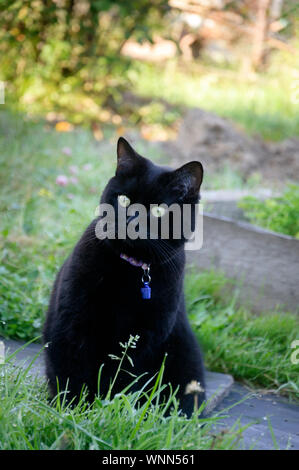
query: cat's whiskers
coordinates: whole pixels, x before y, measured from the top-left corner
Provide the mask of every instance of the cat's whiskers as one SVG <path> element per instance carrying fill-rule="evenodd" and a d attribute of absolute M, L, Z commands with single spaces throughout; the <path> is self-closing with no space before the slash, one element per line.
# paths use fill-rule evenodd
<path fill-rule="evenodd" d="M 174 274 L 175 276 L 180 275 L 180 269 L 176 264 L 174 260 L 174 259 L 177 254 L 176 250 L 168 246 L 164 240 L 154 240 L 152 241 L 156 242 L 155 247 L 154 254 L 160 254 L 162 261 L 158 264 L 162 265 L 169 264 L 169 267 Z M 175 254 L 173 255 L 171 254 L 171 250 Z"/>
<path fill-rule="evenodd" d="M 175 263 L 175 259 L 178 255 L 178 254 L 177 250 L 169 246 L 164 240 L 160 240 L 161 243 L 162 241 L 162 245 L 159 245 L 162 250 L 162 246 L 163 246 L 164 252 L 167 254 L 172 252 L 174 254 L 169 256 L 164 260 L 163 264 L 164 263 L 170 263 L 172 270 L 175 274 L 176 275 L 179 277 L 182 275 L 182 272 L 180 268 L 176 262 Z"/>

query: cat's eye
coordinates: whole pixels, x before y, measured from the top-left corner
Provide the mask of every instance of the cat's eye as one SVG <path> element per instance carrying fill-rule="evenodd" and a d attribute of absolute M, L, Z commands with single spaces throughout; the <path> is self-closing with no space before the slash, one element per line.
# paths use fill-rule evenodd
<path fill-rule="evenodd" d="M 160 206 L 154 206 L 151 208 L 151 212 L 154 217 L 161 217 L 166 213 L 166 209 L 164 207 Z"/>
<path fill-rule="evenodd" d="M 118 197 L 118 201 L 120 205 L 120 206 L 125 208 L 129 206 L 130 204 L 130 199 L 125 195 L 119 195 Z"/>

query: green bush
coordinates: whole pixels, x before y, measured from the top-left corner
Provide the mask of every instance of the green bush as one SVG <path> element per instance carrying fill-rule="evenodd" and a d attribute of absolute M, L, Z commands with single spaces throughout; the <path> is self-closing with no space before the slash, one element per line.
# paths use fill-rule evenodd
<path fill-rule="evenodd" d="M 13 1 L 3 0 L 0 7 L 0 46 L 1 60 L 0 79 L 7 82 L 7 100 L 11 100 L 13 104 L 26 108 L 30 104 L 30 112 L 37 113 L 58 109 L 71 111 L 73 122 L 79 122 L 83 120 L 82 114 L 90 118 L 99 118 L 101 106 L 118 100 L 124 85 L 128 83 L 127 71 L 129 63 L 120 53 L 122 47 L 128 38 L 133 37 L 137 40 L 151 39 L 151 34 L 162 26 L 161 19 L 165 12 L 167 0 L 135 0 L 128 2 L 117 0 L 92 1 L 88 0 L 55 2 L 38 0 Z"/>
<path fill-rule="evenodd" d="M 270 198 L 264 201 L 263 201 L 251 196 L 246 197 L 238 204 L 245 212 L 245 216 L 253 223 L 274 231 L 289 235 L 299 239 L 299 185 L 293 184 L 289 184 L 287 188 L 281 196 Z"/>

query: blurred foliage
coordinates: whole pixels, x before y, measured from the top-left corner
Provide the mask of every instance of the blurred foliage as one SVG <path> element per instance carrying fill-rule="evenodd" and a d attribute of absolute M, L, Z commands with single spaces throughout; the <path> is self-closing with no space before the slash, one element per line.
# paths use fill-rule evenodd
<path fill-rule="evenodd" d="M 6 104 L 12 109 L 25 111 L 33 115 L 46 115 L 48 120 L 55 123 L 66 120 L 74 124 L 91 126 L 95 138 L 100 141 L 103 136 L 101 125 L 108 122 L 119 129 L 120 134 L 125 132 L 124 126 L 140 126 L 142 137 L 148 140 L 165 140 L 175 135 L 180 118 L 187 106 L 199 106 L 230 118 L 239 123 L 250 133 L 258 133 L 268 140 L 277 140 L 299 134 L 299 123 L 297 109 L 297 97 L 293 102 L 290 96 L 296 92 L 298 60 L 289 50 L 295 50 L 295 45 L 286 44 L 276 55 L 271 46 L 267 46 L 267 68 L 257 75 L 247 68 L 250 55 L 251 41 L 245 28 L 246 40 L 241 41 L 241 35 L 235 27 L 233 39 L 227 40 L 220 33 L 220 49 L 215 42 L 214 47 L 222 59 L 218 62 L 206 44 L 209 39 L 213 46 L 214 37 L 202 40 L 199 57 L 186 60 L 181 45 L 181 40 L 192 33 L 201 35 L 210 28 L 188 26 L 185 13 L 176 8 L 171 8 L 169 0 L 135 0 L 128 2 L 120 0 L 0 0 L 0 50 L 1 56 L 0 79 L 6 82 Z M 160 40 L 169 39 L 176 43 L 177 51 L 172 58 L 156 63 L 150 63 L 125 57 L 121 52 L 127 40 L 155 42 L 158 35 Z M 240 21 L 254 26 L 254 2 L 245 0 L 241 2 L 225 2 L 226 7 L 210 13 L 215 16 L 204 19 L 213 23 L 216 30 L 222 22 L 220 13 L 226 17 L 240 17 Z M 293 38 L 298 28 L 296 2 L 283 3 L 282 17 L 283 21 L 283 42 Z M 234 61 L 235 50 L 239 59 Z"/>
<path fill-rule="evenodd" d="M 249 73 L 246 68 L 238 67 L 227 67 L 212 65 L 205 62 L 196 63 L 192 62 L 187 67 L 178 60 L 169 61 L 165 64 L 146 64 L 141 62 L 134 64 L 134 69 L 130 69 L 129 74 L 135 93 L 141 96 L 149 97 L 153 100 L 163 99 L 173 106 L 199 107 L 216 113 L 240 124 L 251 134 L 258 134 L 267 140 L 275 141 L 294 136 L 299 135 L 298 92 L 299 74 L 299 54 L 293 55 L 286 51 L 275 51 L 272 55 L 271 62 L 266 70 L 260 73 Z M 298 48 L 299 42 L 294 39 L 294 47 Z"/>
<path fill-rule="evenodd" d="M 167 10 L 167 0 L 133 0 L 129 2 L 118 0 L 31 0 L 19 1 L 1 0 L 0 29 L 1 79 L 7 81 L 8 95 L 13 96 L 13 102 L 22 105 L 30 105 L 30 112 L 40 111 L 34 105 L 41 100 L 45 110 L 72 108 L 74 122 L 81 122 L 83 108 L 88 116 L 99 119 L 101 106 L 120 99 L 120 93 L 127 82 L 126 72 L 130 62 L 120 55 L 120 51 L 128 37 L 134 37 L 138 42 L 146 39 L 152 41 L 152 33 L 163 26 L 162 18 Z"/>
<path fill-rule="evenodd" d="M 238 204 L 245 211 L 245 215 L 254 223 L 273 231 L 283 233 L 295 237 L 299 240 L 299 185 L 293 184 L 289 184 L 287 188 L 281 196 L 267 199 L 268 200 L 263 201 L 251 196 L 245 198 Z"/>

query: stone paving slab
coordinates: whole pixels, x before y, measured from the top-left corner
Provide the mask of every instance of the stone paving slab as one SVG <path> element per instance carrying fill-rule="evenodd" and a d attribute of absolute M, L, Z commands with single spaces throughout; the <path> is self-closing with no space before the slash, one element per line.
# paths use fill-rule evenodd
<path fill-rule="evenodd" d="M 234 405 L 225 415 L 229 416 L 222 421 L 217 423 L 215 429 L 221 429 L 230 428 L 238 419 L 241 426 L 245 426 L 251 423 L 250 427 L 243 431 L 243 439 L 239 446 L 247 449 L 252 448 L 259 450 L 282 449 L 299 450 L 299 408 L 298 404 L 290 403 L 284 398 L 271 393 L 267 394 L 263 394 L 250 390 L 238 383 L 234 383 L 228 396 L 223 399 L 214 409 L 214 413 Z M 236 405 L 241 400 L 245 400 Z M 273 437 L 270 428 L 272 428 Z"/>
<path fill-rule="evenodd" d="M 43 350 L 41 344 L 32 343 L 24 347 L 24 343 L 13 340 L 7 340 L 2 337 L 5 347 L 5 355 L 6 357 L 15 352 L 20 348 L 23 348 L 15 354 L 15 358 L 16 362 L 23 365 L 24 367 L 28 367 L 31 361 L 36 357 L 30 369 L 30 374 L 33 375 L 45 376 Z M 206 376 L 206 382 L 207 404 L 205 410 L 205 415 L 210 414 L 213 410 L 223 399 L 229 392 L 234 382 L 232 376 L 225 374 L 207 371 Z"/>

